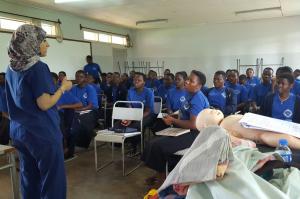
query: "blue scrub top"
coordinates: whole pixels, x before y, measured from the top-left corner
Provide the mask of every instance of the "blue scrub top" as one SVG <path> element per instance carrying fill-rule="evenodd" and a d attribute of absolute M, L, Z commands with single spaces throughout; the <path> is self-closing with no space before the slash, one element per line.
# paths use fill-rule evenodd
<path fill-rule="evenodd" d="M 209 88 L 206 86 L 202 86 L 201 90 L 204 95 L 207 96 L 208 94 Z"/>
<path fill-rule="evenodd" d="M 143 91 L 139 93 L 137 92 L 135 88 L 131 88 L 128 90 L 128 94 L 127 99 L 129 101 L 138 101 L 143 103 L 144 104 L 144 108 L 146 108 L 146 107 L 150 109 L 151 113 L 154 113 L 154 95 L 152 90 L 148 88 L 144 87 Z M 139 108 L 139 105 L 137 104 L 132 104 L 132 107 L 135 108 Z"/>
<path fill-rule="evenodd" d="M 9 114 L 11 119 L 10 128 L 10 134 L 11 138 L 25 142 L 32 140 L 47 140 L 53 143 L 61 142 L 62 136 L 59 125 L 60 121 L 56 106 L 52 107 L 46 111 L 42 111 L 38 106 L 36 100 L 45 93 L 52 95 L 56 90 L 48 65 L 40 61 L 25 71 L 19 72 L 14 71 L 8 67 L 6 74 L 6 89 Z"/>
<path fill-rule="evenodd" d="M 7 105 L 6 95 L 5 86 L 0 86 L 0 112 L 6 112 L 7 114 L 8 110 Z"/>
<path fill-rule="evenodd" d="M 263 104 L 265 96 L 270 92 L 272 91 L 272 85 L 271 83 L 265 84 L 261 83 L 257 85 L 251 90 L 250 96 L 250 100 L 253 101 L 255 101 L 257 105 L 257 106 L 261 106 Z"/>
<path fill-rule="evenodd" d="M 95 63 L 90 63 L 92 64 L 88 64 L 84 66 L 84 72 L 93 76 L 94 78 L 99 79 L 99 73 L 101 73 L 101 70 L 99 65 Z"/>
<path fill-rule="evenodd" d="M 214 87 L 213 89 L 212 87 L 207 96 L 210 106 L 214 107 L 215 108 L 219 109 L 223 112 L 225 111 L 226 105 L 226 97 L 227 97 L 226 93 L 226 89 L 225 87 L 221 88 L 216 88 Z"/>
<path fill-rule="evenodd" d="M 274 96 L 272 107 L 272 118 L 275 118 L 288 121 L 292 121 L 294 112 L 294 106 L 296 98 L 296 97 L 294 94 L 290 93 L 290 95 L 288 99 L 282 102 L 281 103 L 279 95 L 277 92 Z"/>
<path fill-rule="evenodd" d="M 102 92 L 101 88 L 99 84 L 91 83 L 90 85 L 95 89 L 98 101 L 98 106 L 101 106 L 102 102 L 102 98 L 101 93 Z"/>
<path fill-rule="evenodd" d="M 95 90 L 91 85 L 87 84 L 83 87 L 79 87 L 79 85 L 74 85 L 71 90 L 71 93 L 76 97 L 82 102 L 83 106 L 84 107 L 88 106 L 89 103 L 92 103 L 93 106 L 92 109 L 97 109 L 99 108 L 97 95 Z"/>
<path fill-rule="evenodd" d="M 166 102 L 168 109 L 169 109 L 173 112 L 179 110 L 182 104 L 181 105 L 181 100 L 182 98 L 182 102 L 188 94 L 188 93 L 185 89 L 181 89 L 173 88 L 169 90 L 167 94 Z"/>
<path fill-rule="evenodd" d="M 260 79 L 258 77 L 254 76 L 250 79 L 247 78 L 246 85 L 248 85 L 252 87 L 254 87 L 259 84 L 260 84 Z"/>
<path fill-rule="evenodd" d="M 190 118 L 193 114 L 193 116 L 197 116 L 202 110 L 209 107 L 209 103 L 205 95 L 200 91 L 197 92 L 192 94 L 190 93 L 189 92 L 187 96 L 183 98 L 182 96 L 181 101 L 180 114 L 181 112 L 180 119 L 183 120 L 190 120 Z"/>
<path fill-rule="evenodd" d="M 238 84 L 233 84 L 229 83 L 228 85 L 228 89 L 229 88 L 233 89 L 234 94 L 237 96 L 237 104 L 238 104 L 242 103 L 247 102 L 248 98 L 247 88 L 246 90 L 245 86 Z"/>
<path fill-rule="evenodd" d="M 165 103 L 167 98 L 168 91 L 175 88 L 175 87 L 176 86 L 172 85 L 168 87 L 167 87 L 164 85 L 160 85 L 160 87 L 158 89 L 158 97 L 159 95 L 162 99 L 163 103 Z"/>

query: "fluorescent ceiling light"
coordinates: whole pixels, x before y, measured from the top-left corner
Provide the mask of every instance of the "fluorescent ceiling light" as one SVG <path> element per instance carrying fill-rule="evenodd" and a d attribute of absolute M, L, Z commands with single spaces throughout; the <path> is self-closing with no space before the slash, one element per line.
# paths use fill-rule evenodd
<path fill-rule="evenodd" d="M 281 11 L 281 7 L 269 7 L 271 8 L 267 8 L 257 9 L 249 10 L 239 11 L 235 12 L 235 15 L 249 14 L 252 13 L 264 12 L 275 11 Z"/>
<path fill-rule="evenodd" d="M 146 20 L 140 21 L 136 21 L 136 25 L 139 26 L 137 25 L 142 24 L 157 23 L 167 23 L 168 21 L 168 19 L 155 19 L 151 20 Z"/>
<path fill-rule="evenodd" d="M 86 1 L 84 0 L 54 0 L 55 3 L 70 3 L 77 2 Z"/>

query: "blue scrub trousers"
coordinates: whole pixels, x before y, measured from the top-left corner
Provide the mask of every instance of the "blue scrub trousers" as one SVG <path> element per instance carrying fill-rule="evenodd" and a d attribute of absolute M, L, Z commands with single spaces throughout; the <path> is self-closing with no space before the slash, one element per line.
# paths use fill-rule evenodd
<path fill-rule="evenodd" d="M 56 143 L 51 142 L 47 140 L 41 140 L 41 138 L 36 138 L 33 136 L 28 136 L 31 138 L 21 139 L 13 139 L 13 144 L 17 149 L 19 153 L 20 163 L 20 170 L 21 190 L 23 199 L 66 199 L 66 178 L 65 173 L 64 162 L 63 149 L 61 141 Z"/>

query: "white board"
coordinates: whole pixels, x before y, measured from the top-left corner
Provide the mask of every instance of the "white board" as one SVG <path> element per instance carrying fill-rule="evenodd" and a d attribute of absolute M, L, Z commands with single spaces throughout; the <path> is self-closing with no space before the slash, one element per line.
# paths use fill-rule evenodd
<path fill-rule="evenodd" d="M 52 72 L 66 71 L 68 79 L 75 79 L 75 72 L 80 69 L 82 69 L 86 62 L 85 60 L 86 56 L 91 54 L 90 43 L 75 41 L 64 40 L 61 44 L 54 39 L 48 38 L 47 40 L 50 46 L 47 57 L 42 58 L 42 62 L 43 61 L 48 64 L 49 67 Z M 5 72 L 7 67 L 9 63 L 9 58 L 7 54 L 7 47 L 11 37 L 11 33 L 0 33 L 0 71 Z"/>

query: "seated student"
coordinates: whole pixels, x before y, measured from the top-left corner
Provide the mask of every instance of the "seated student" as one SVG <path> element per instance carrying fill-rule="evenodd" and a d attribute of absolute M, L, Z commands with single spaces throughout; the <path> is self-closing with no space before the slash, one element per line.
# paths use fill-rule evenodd
<path fill-rule="evenodd" d="M 101 106 L 102 102 L 102 97 L 101 95 L 102 91 L 100 86 L 99 83 L 96 82 L 96 80 L 93 75 L 88 74 L 87 77 L 87 83 L 91 85 L 95 90 L 97 95 L 98 103 L 99 106 Z"/>
<path fill-rule="evenodd" d="M 231 73 L 231 69 L 227 69 L 229 70 L 226 70 L 225 74 L 226 72 L 226 80 L 224 84 L 226 88 L 227 86 L 228 88 L 229 82 L 228 78 L 230 71 Z"/>
<path fill-rule="evenodd" d="M 126 86 L 127 90 L 130 89 L 130 88 L 132 85 L 130 81 L 129 82 L 129 77 L 127 73 L 123 73 L 121 76 L 121 84 Z"/>
<path fill-rule="evenodd" d="M 4 145 L 8 145 L 9 143 L 9 134 L 10 120 L 9 120 L 7 104 L 5 88 L 5 73 L 0 73 L 0 115 L 1 120 L 0 127 L 0 144 Z"/>
<path fill-rule="evenodd" d="M 60 86 L 62 81 L 63 81 L 64 78 L 66 78 L 66 73 L 64 71 L 60 71 L 58 74 L 58 81 L 57 85 Z"/>
<path fill-rule="evenodd" d="M 237 110 L 241 110 L 244 108 L 246 101 L 247 103 L 248 97 L 248 96 L 246 88 L 242 85 L 238 84 L 238 71 L 236 70 L 231 70 L 228 75 L 228 77 L 229 83 L 227 87 L 233 89 L 234 93 L 237 97 Z"/>
<path fill-rule="evenodd" d="M 251 91 L 249 100 L 256 104 L 254 104 L 254 106 L 257 110 L 257 105 L 259 108 L 262 104 L 266 95 L 270 92 L 272 92 L 272 83 L 271 85 L 272 71 L 271 72 L 270 68 L 266 68 L 263 70 L 262 77 L 262 82 L 255 86 Z"/>
<path fill-rule="evenodd" d="M 277 87 L 277 92 L 271 93 L 266 96 L 264 101 L 261 107 L 261 114 L 270 117 L 288 121 L 292 121 L 296 123 L 300 123 L 300 115 L 298 114 L 300 109 L 300 97 L 295 95 L 296 94 L 291 93 L 291 89 L 293 88 L 294 82 L 294 78 L 292 74 L 290 73 L 283 73 L 279 75 L 278 75 L 276 79 Z"/>
<path fill-rule="evenodd" d="M 131 72 L 130 70 L 129 77 L 129 81 L 130 87 L 129 88 L 135 85 L 133 83 L 134 80 L 135 72 L 133 69 Z"/>
<path fill-rule="evenodd" d="M 98 101 L 95 89 L 87 83 L 86 78 L 86 73 L 82 70 L 78 70 L 76 73 L 76 79 L 77 85 L 74 85 L 70 92 L 76 97 L 80 100 L 83 106 L 82 108 L 76 109 L 74 118 L 72 126 L 71 134 L 68 142 L 68 146 L 69 152 L 68 157 L 72 157 L 74 154 L 75 145 L 82 147 L 88 148 L 89 144 L 91 140 L 94 135 L 93 129 L 96 124 L 96 114 L 98 107 Z"/>
<path fill-rule="evenodd" d="M 147 179 L 146 182 L 152 185 L 156 181 L 159 183 L 163 182 L 166 163 L 167 161 L 171 167 L 175 166 L 179 160 L 174 158 L 173 154 L 178 151 L 190 147 L 193 142 L 198 134 L 195 123 L 197 115 L 204 109 L 210 107 L 207 99 L 201 91 L 201 87 L 206 83 L 206 78 L 204 74 L 198 71 L 193 70 L 190 75 L 185 85 L 185 89 L 187 90 L 188 94 L 180 109 L 180 118 L 177 119 L 171 116 L 167 116 L 163 118 L 164 122 L 168 125 L 172 125 L 176 126 L 180 128 L 191 129 L 190 132 L 176 137 L 172 137 L 160 136 L 150 141 L 149 145 L 145 147 L 144 153 L 142 159 L 148 167 L 158 172 L 156 176 Z"/>
<path fill-rule="evenodd" d="M 148 79 L 146 80 L 145 87 L 153 89 L 154 92 L 157 92 L 158 87 L 160 86 L 160 82 L 157 79 L 157 73 L 155 71 L 151 70 L 149 70 L 148 75 Z"/>
<path fill-rule="evenodd" d="M 295 81 L 300 83 L 300 69 L 296 69 L 293 74 L 294 74 Z"/>
<path fill-rule="evenodd" d="M 174 74 L 170 73 L 164 75 L 164 79 L 163 84 L 158 87 L 157 97 L 158 96 L 160 96 L 162 99 L 162 103 L 165 104 L 166 102 L 167 94 L 169 90 L 175 88 L 174 83 Z"/>
<path fill-rule="evenodd" d="M 154 113 L 154 95 L 152 90 L 148 88 L 145 87 L 145 83 L 146 77 L 143 73 L 137 72 L 135 73 L 134 82 L 134 87 L 133 87 L 128 90 L 127 101 L 138 101 L 143 103 L 144 105 L 143 122 L 143 128 L 148 127 L 152 124 L 153 120 L 156 116 Z M 124 120 L 120 122 L 122 126 L 128 126 L 139 129 L 141 123 L 137 122 L 133 122 L 128 120 Z M 137 146 L 140 141 L 140 139 L 136 137 L 131 138 L 131 142 L 133 149 L 133 154 L 135 154 L 137 147 Z M 134 104 L 130 105 L 134 108 L 139 108 L 139 104 Z"/>
<path fill-rule="evenodd" d="M 106 81 L 107 74 L 105 73 L 101 73 L 101 78 L 100 87 L 102 91 L 105 91 L 107 87 L 107 79 Z"/>
<path fill-rule="evenodd" d="M 111 87 L 110 86 L 106 92 L 106 94 L 108 106 L 112 106 L 116 101 L 126 101 L 127 97 L 127 88 L 125 84 L 122 84 L 120 75 L 118 72 L 114 72 L 113 74 L 113 78 L 112 82 Z"/>
<path fill-rule="evenodd" d="M 237 97 L 234 93 L 233 90 L 224 86 L 225 81 L 225 77 L 226 75 L 224 71 L 216 71 L 214 75 L 213 84 L 214 82 L 214 87 L 209 89 L 208 92 L 207 96 L 210 106 L 220 110 L 226 115 L 228 115 L 232 114 L 236 112 L 237 102 Z"/>
<path fill-rule="evenodd" d="M 60 127 L 63 134 L 63 142 L 64 152 L 67 156 L 68 152 L 68 147 L 67 149 L 68 143 L 68 139 L 70 135 L 71 129 L 72 124 L 74 116 L 74 110 L 82 107 L 82 104 L 80 100 L 76 97 L 72 95 L 70 91 L 65 91 L 61 97 L 56 104 L 56 106 L 58 110 L 60 118 Z M 58 83 L 59 77 L 56 73 L 52 72 L 51 71 L 52 78 L 55 86 L 58 88 Z M 62 78 L 61 83 L 63 80 Z"/>
<path fill-rule="evenodd" d="M 160 79 L 159 78 L 159 83 L 162 85 L 163 84 L 165 75 L 171 73 L 170 70 L 171 69 L 165 69 L 164 72 L 164 77 Z"/>
<path fill-rule="evenodd" d="M 106 92 L 107 107 L 112 107 L 115 102 L 118 101 L 126 101 L 127 99 L 127 92 L 128 90 L 125 84 L 122 84 L 121 81 L 120 74 L 117 72 L 116 71 L 113 75 L 112 85 L 110 86 Z M 112 109 L 107 109 L 106 112 L 106 126 L 111 126 Z"/>
<path fill-rule="evenodd" d="M 279 75 L 284 73 L 288 73 L 293 75 L 293 71 L 291 67 L 287 66 L 282 66 L 284 67 L 279 67 L 276 72 L 276 77 L 272 79 L 272 86 L 273 92 L 276 92 L 277 91 L 276 84 L 276 80 Z M 294 81 L 294 84 L 291 90 L 292 93 L 298 96 L 300 96 L 300 82 L 296 81 Z"/>
<path fill-rule="evenodd" d="M 180 110 L 180 106 L 181 107 L 183 102 L 185 102 L 185 99 L 188 94 L 184 87 L 185 82 L 187 79 L 187 73 L 184 71 L 180 72 L 177 72 L 175 76 L 175 81 L 176 87 L 171 89 L 168 91 L 166 100 L 167 112 L 168 114 L 172 114 L 175 112 Z M 165 124 L 162 119 L 157 118 L 154 123 L 154 124 L 151 129 L 152 129 L 152 132 L 157 132 L 162 130 L 168 127 L 169 126 Z"/>
<path fill-rule="evenodd" d="M 248 99 L 249 97 L 249 95 L 252 89 L 252 86 L 249 84 L 247 84 L 247 79 L 246 75 L 243 74 L 239 76 L 239 84 L 244 86 L 246 88 L 247 94 Z"/>
<path fill-rule="evenodd" d="M 246 85 L 248 85 L 252 87 L 253 87 L 259 84 L 260 83 L 260 79 L 258 77 L 254 76 L 254 72 L 253 68 L 247 68 L 246 72 L 247 78 Z"/>
<path fill-rule="evenodd" d="M 179 110 L 182 104 L 181 104 L 187 94 L 187 91 L 186 91 L 184 86 L 185 82 L 187 79 L 187 73 L 184 71 L 180 72 L 177 72 L 175 75 L 175 84 L 176 88 L 173 88 L 168 91 L 166 100 L 167 112 L 167 113 L 171 114 Z"/>

